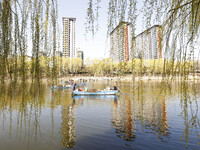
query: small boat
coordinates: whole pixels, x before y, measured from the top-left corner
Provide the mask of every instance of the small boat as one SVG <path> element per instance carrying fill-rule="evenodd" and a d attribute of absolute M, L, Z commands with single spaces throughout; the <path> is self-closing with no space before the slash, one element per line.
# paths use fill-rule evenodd
<path fill-rule="evenodd" d="M 91 92 L 77 91 L 73 91 L 72 94 L 75 95 L 114 95 L 119 91 L 117 90 L 111 90 L 109 91 L 103 91 L 95 92 Z"/>
<path fill-rule="evenodd" d="M 71 85 L 69 86 L 51 86 L 51 89 L 69 89 L 74 87 Z"/>

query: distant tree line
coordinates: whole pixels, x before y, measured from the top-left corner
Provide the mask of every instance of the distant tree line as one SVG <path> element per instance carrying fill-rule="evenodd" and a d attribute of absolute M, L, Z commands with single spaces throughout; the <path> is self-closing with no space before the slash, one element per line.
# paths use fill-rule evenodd
<path fill-rule="evenodd" d="M 82 71 L 88 74 L 95 75 L 117 75 L 132 74 L 136 76 L 141 76 L 148 75 L 152 76 L 157 75 L 162 76 L 163 74 L 164 65 L 165 61 L 164 59 L 150 59 L 152 60 L 144 59 L 134 59 L 127 62 L 117 62 L 113 61 L 110 57 L 105 59 L 94 59 L 92 60 L 88 59 L 85 61 L 85 65 Z M 194 72 L 194 67 L 195 69 L 195 73 L 199 73 L 200 71 L 199 64 L 198 66 L 199 61 L 187 61 L 187 63 L 178 61 L 168 60 L 165 69 L 166 73 L 171 74 L 175 76 L 183 75 L 187 70 L 187 75 Z"/>

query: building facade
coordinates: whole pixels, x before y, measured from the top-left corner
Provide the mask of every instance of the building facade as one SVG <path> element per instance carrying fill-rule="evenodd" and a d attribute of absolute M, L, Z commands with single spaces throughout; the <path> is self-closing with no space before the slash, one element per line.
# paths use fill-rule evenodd
<path fill-rule="evenodd" d="M 82 62 L 82 67 L 84 63 L 84 55 L 83 51 L 82 51 L 78 48 L 77 47 L 76 56 L 77 58 L 81 58 Z"/>
<path fill-rule="evenodd" d="M 155 25 L 141 33 L 135 37 L 133 41 L 134 41 L 134 46 L 131 53 L 135 54 L 135 56 L 131 56 L 131 57 L 147 59 L 157 59 L 162 58 L 161 40 L 161 26 L 157 25 Z"/>
<path fill-rule="evenodd" d="M 77 50 L 77 54 L 76 57 L 81 58 L 82 62 L 84 59 L 84 55 L 83 51 L 79 50 L 78 52 Z"/>
<path fill-rule="evenodd" d="M 133 59 L 133 58 L 152 59 L 156 59 L 163 58 L 163 54 L 161 46 L 161 26 L 157 25 L 155 25 L 141 33 L 135 37 L 132 36 L 132 27 L 130 23 L 125 22 L 121 22 L 110 34 L 110 58 L 117 62 L 125 61 L 126 62 Z"/>
<path fill-rule="evenodd" d="M 130 23 L 126 22 L 121 22 L 110 34 L 110 56 L 113 60 L 118 62 L 125 61 L 129 61 L 129 54 L 131 46 L 132 34 L 131 30 L 132 28 Z"/>
<path fill-rule="evenodd" d="M 76 38 L 75 34 L 76 32 L 75 28 L 76 24 L 76 18 L 71 18 L 63 17 L 63 56 L 66 57 L 74 58 L 76 54 L 75 47 L 75 42 L 76 44 L 75 38 Z"/>

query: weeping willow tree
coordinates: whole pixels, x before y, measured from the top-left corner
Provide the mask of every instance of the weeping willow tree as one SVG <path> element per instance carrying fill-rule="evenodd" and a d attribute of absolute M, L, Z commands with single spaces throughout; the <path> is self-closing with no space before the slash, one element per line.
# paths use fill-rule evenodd
<path fill-rule="evenodd" d="M 184 80 L 187 80 L 189 73 L 195 73 L 194 62 L 199 60 L 197 56 L 199 52 L 195 49 L 195 45 L 198 41 L 200 31 L 199 27 L 200 23 L 200 0 L 160 0 L 145 0 L 141 1 L 133 0 L 109 0 L 108 5 L 108 35 L 112 32 L 115 27 L 122 22 L 126 21 L 132 23 L 132 37 L 135 37 L 135 31 L 137 28 L 136 20 L 142 18 L 143 22 L 143 28 L 147 29 L 154 24 L 159 24 L 163 27 L 161 28 L 162 34 L 162 57 L 164 60 L 162 73 L 163 77 L 169 77 L 171 80 L 176 75 L 183 77 Z M 97 0 L 89 0 L 87 12 L 87 21 L 86 25 L 87 31 L 92 31 L 93 34 L 96 29 L 95 26 L 96 22 L 98 25 L 98 15 L 94 15 L 98 13 L 98 9 L 94 8 L 101 5 L 101 1 Z M 136 53 L 134 40 L 131 47 L 131 54 L 133 57 L 132 63 L 133 73 L 134 75 L 135 63 L 135 55 Z M 140 9 L 140 4 L 144 5 Z M 143 61 L 140 62 L 143 63 Z"/>
<path fill-rule="evenodd" d="M 55 0 L 0 0 L 0 44 L 0 75 L 1 83 L 4 83 L 9 76 L 11 81 L 17 82 L 19 79 L 24 82 L 27 82 L 28 77 L 32 77 L 32 81 L 40 82 L 39 79 L 43 78 L 43 74 L 52 79 L 56 78 L 57 74 L 55 56 L 55 52 L 57 48 L 57 1 Z M 45 58 L 47 66 L 45 69 L 41 67 L 41 56 L 46 56 Z"/>

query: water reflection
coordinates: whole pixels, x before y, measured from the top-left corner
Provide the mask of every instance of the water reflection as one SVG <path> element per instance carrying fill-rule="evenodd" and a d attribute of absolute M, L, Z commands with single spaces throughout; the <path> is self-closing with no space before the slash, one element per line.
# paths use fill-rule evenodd
<path fill-rule="evenodd" d="M 147 96 L 144 92 L 143 82 L 140 82 L 136 88 L 136 92 L 132 93 L 131 92 L 126 90 L 128 92 L 122 96 L 121 95 L 121 100 L 116 103 L 112 109 L 112 123 L 114 128 L 116 128 L 116 132 L 117 136 L 122 138 L 128 141 L 133 141 L 136 137 L 135 133 L 136 129 L 136 124 L 140 126 L 144 132 L 152 133 L 154 134 L 158 134 L 158 137 L 162 136 L 167 136 L 169 132 L 168 131 L 167 119 L 165 103 L 165 99 L 163 97 L 161 102 L 159 102 L 159 100 L 152 99 L 151 96 Z M 135 96 L 134 93 L 138 93 Z"/>
<path fill-rule="evenodd" d="M 123 138 L 128 141 L 133 141 L 135 137 L 135 133 L 134 135 L 135 129 L 135 124 L 133 119 L 131 118 L 133 117 L 131 111 L 131 106 L 130 99 L 126 97 L 126 105 L 125 105 L 122 103 L 120 103 L 125 101 L 119 101 L 115 100 L 114 103 L 114 107 L 112 107 L 112 124 L 115 129 L 116 129 L 115 134 L 116 132 L 117 136 Z"/>
<path fill-rule="evenodd" d="M 158 84 L 152 84 L 144 83 L 140 80 L 137 84 L 128 89 L 125 88 L 128 86 L 122 87 L 124 92 L 126 90 L 126 94 L 120 96 L 120 100 L 114 102 L 114 106 L 112 108 L 112 124 L 116 131 L 116 135 L 121 138 L 127 141 L 134 141 L 137 136 L 136 131 L 139 130 L 148 134 L 153 134 L 157 135 L 157 138 L 163 142 L 168 142 L 171 132 L 168 119 L 168 112 L 166 104 L 166 99 L 169 99 L 169 96 L 176 100 L 176 99 L 180 99 L 181 111 L 181 116 L 184 120 L 185 128 L 182 137 L 177 140 L 182 140 L 185 138 L 185 145 L 187 148 L 189 138 L 189 134 L 194 130 L 196 131 L 197 137 L 199 140 L 199 127 L 198 110 L 199 100 L 196 95 L 194 87 L 191 89 L 188 88 L 189 84 L 184 82 L 179 85 L 181 86 L 176 86 L 177 84 L 162 87 L 162 85 Z M 194 92 L 194 94 L 191 98 L 191 92 Z"/>
<path fill-rule="evenodd" d="M 44 95 L 46 90 L 42 87 L 39 92 L 34 86 L 27 86 L 29 85 L 23 83 L 16 88 L 11 85 L 8 86 L 8 89 L 1 93 L 0 99 L 1 105 L 0 110 L 1 110 L 0 114 L 2 122 L 3 129 L 4 131 L 4 126 L 6 131 L 7 129 L 7 125 L 9 125 L 9 137 L 16 136 L 19 140 L 24 139 L 22 140 L 26 140 L 29 142 L 33 139 L 36 141 L 41 132 L 40 127 L 40 122 L 39 120 L 41 112 L 41 106 L 42 108 L 45 102 L 45 97 Z M 7 117 L 11 121 L 8 123 Z"/>
<path fill-rule="evenodd" d="M 32 84 L 21 84 L 13 88 L 12 84 L 0 91 L 0 113 L 1 127 L 2 127 L 0 131 L 1 135 L 0 139 L 7 139 L 7 142 L 12 144 L 9 145 L 1 142 L 2 147 L 5 144 L 5 148 L 9 149 L 15 147 L 14 145 L 15 141 L 19 141 L 19 146 L 26 143 L 29 148 L 33 148 L 33 147 L 42 149 L 42 147 L 51 141 L 51 143 L 48 147 L 47 145 L 46 148 L 51 149 L 56 149 L 50 146 L 55 142 L 59 140 L 59 136 L 58 133 L 63 136 L 61 142 L 57 146 L 61 144 L 62 146 L 67 148 L 72 147 L 75 143 L 75 137 L 74 133 L 75 129 L 75 125 L 74 120 L 75 120 L 73 107 L 72 106 L 72 101 L 67 93 L 60 91 L 52 92 L 51 90 L 47 90 L 47 85 L 42 85 L 39 87 Z M 54 111 L 58 111 L 61 107 L 61 118 L 62 122 L 61 123 L 58 115 L 54 115 Z M 58 119 L 60 123 L 60 128 L 57 127 L 57 121 L 55 125 L 55 119 Z"/>
<path fill-rule="evenodd" d="M 73 96 L 73 100 L 77 100 L 75 99 L 80 100 L 87 99 L 91 99 L 96 100 L 94 99 L 103 100 L 117 100 L 118 98 L 118 96 L 116 95 L 95 95 L 97 96 L 91 95 L 75 95 L 77 96 Z"/>
<path fill-rule="evenodd" d="M 60 130 L 59 132 L 62 137 L 61 140 L 61 145 L 66 148 L 73 148 L 76 142 L 75 139 L 75 117 L 73 104 L 69 98 L 71 97 L 66 97 L 63 95 L 67 92 L 65 91 L 60 90 L 58 91 L 53 91 L 55 90 L 51 91 L 51 106 L 56 106 L 56 107 L 61 104 L 61 118 L 62 120 Z M 63 101 L 61 100 L 66 99 Z M 57 101 L 59 102 L 54 102 Z"/>
<path fill-rule="evenodd" d="M 120 83 L 119 87 L 121 91 L 120 95 L 88 96 L 71 96 L 71 92 L 67 90 L 52 90 L 45 84 L 38 87 L 32 84 L 21 84 L 14 87 L 12 84 L 5 87 L 0 90 L 0 121 L 1 125 L 0 134 L 0 144 L 5 149 L 12 149 L 16 147 L 19 149 L 53 149 L 71 148 L 78 149 L 84 145 L 86 149 L 96 149 L 92 143 L 101 142 L 103 147 L 106 142 L 120 148 L 119 142 L 123 145 L 127 144 L 137 146 L 139 139 L 152 145 L 157 145 L 166 148 L 172 144 L 174 149 L 178 144 L 182 148 L 197 148 L 200 141 L 200 125 L 199 112 L 200 98 L 199 83 L 181 82 L 164 85 L 158 82 L 146 82 L 140 81 L 132 83 Z M 95 83 L 94 85 L 101 89 L 109 83 Z M 20 148 L 24 143 L 27 148 Z M 142 148 L 149 148 L 142 144 Z M 88 141 L 91 136 L 92 142 Z"/>
<path fill-rule="evenodd" d="M 60 134 L 62 135 L 62 142 L 61 140 L 62 146 L 63 146 L 67 148 L 73 148 L 73 147 L 75 144 L 75 122 L 74 107 L 70 105 L 71 106 L 64 105 L 66 106 L 62 106 L 62 112 L 61 110 L 62 115 L 62 119 L 61 128 Z"/>
<path fill-rule="evenodd" d="M 185 128 L 183 133 L 181 137 L 181 140 L 185 140 L 185 147 L 188 147 L 189 141 L 192 135 L 196 134 L 196 138 L 198 139 L 198 143 L 200 146 L 200 127 L 199 108 L 199 91 L 196 90 L 199 89 L 198 84 L 192 84 L 192 88 L 191 85 L 190 83 L 190 85 L 185 82 L 181 82 L 180 91 L 181 91 L 180 100 L 181 111 L 180 115 L 184 121 L 184 124 Z"/>
<path fill-rule="evenodd" d="M 77 105 L 78 106 L 84 105 L 83 104 L 85 100 L 99 100 L 101 101 L 106 100 L 104 101 L 114 100 L 114 101 L 117 105 L 117 101 L 119 96 L 115 95 L 77 95 L 72 97 L 73 101 L 73 106 Z"/>

